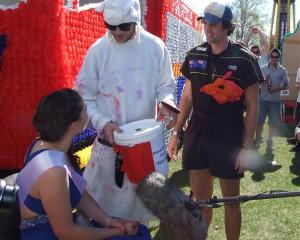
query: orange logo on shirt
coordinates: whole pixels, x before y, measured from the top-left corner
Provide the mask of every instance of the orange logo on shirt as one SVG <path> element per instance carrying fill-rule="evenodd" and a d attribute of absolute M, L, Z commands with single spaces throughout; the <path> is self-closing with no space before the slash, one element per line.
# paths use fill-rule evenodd
<path fill-rule="evenodd" d="M 203 92 L 213 97 L 215 101 L 216 101 L 220 104 L 224 104 L 228 102 L 232 102 L 240 100 L 240 96 L 243 94 L 244 90 L 231 80 L 228 80 L 232 74 L 232 71 L 228 71 L 230 72 L 226 72 L 224 76 L 220 78 L 217 78 L 216 81 L 210 84 L 203 86 L 200 90 L 200 92 Z"/>

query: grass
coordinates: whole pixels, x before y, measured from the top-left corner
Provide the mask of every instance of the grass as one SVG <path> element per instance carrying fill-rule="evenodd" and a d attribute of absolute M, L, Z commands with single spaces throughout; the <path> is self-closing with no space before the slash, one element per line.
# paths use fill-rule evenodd
<path fill-rule="evenodd" d="M 299 226 L 300 220 L 300 197 L 292 197 L 288 198 L 278 198 L 274 199 L 250 201 L 241 205 L 242 209 L 243 219 L 240 240 L 251 240 L 255 239 L 264 240 L 279 240 L 284 239 L 293 240 L 300 239 L 300 230 Z M 255 173 L 247 171 L 241 182 L 241 195 L 250 195 L 272 190 L 300 191 L 300 153 L 289 152 L 291 146 L 286 144 L 286 138 L 293 136 L 294 127 L 282 124 L 276 137 L 274 137 L 274 147 L 273 151 L 269 151 L 266 147 L 265 142 L 261 145 L 259 152 L 265 162 L 269 163 L 276 160 L 276 165 L 271 168 L 271 164 L 259 173 Z M 170 163 L 170 172 L 169 177 L 177 186 L 187 193 L 189 192 L 187 173 L 181 169 L 181 158 L 175 162 Z M 223 219 L 223 208 L 214 209 L 214 217 L 208 233 L 208 240 L 220 240 L 225 239 Z M 154 240 L 174 240 L 174 237 L 170 235 L 158 221 L 151 223 L 151 233 Z M 216 181 L 214 192 L 215 196 L 221 197 L 218 181 Z M 264 140 L 268 130 L 264 129 Z"/>

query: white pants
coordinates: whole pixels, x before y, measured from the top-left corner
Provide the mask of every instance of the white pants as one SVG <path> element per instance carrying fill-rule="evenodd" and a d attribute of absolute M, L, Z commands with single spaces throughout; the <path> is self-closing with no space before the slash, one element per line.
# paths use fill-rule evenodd
<path fill-rule="evenodd" d="M 129 182 L 126 174 L 124 174 L 124 179 L 122 188 L 118 187 L 115 182 L 115 160 L 116 154 L 113 149 L 113 148 L 102 145 L 96 139 L 93 145 L 92 150 L 91 157 L 86 167 L 83 175 L 87 182 L 87 190 L 100 206 L 111 216 L 122 218 L 137 220 L 148 227 L 150 220 L 154 219 L 154 216 L 146 209 L 137 196 L 135 190 L 136 185 Z"/>

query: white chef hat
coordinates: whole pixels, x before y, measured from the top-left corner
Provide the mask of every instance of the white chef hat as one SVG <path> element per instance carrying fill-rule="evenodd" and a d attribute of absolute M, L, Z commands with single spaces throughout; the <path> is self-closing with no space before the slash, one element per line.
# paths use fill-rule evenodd
<path fill-rule="evenodd" d="M 96 9 L 96 11 L 103 12 L 104 21 L 111 25 L 118 25 L 123 23 L 134 22 L 140 24 L 141 19 L 141 15 L 140 6 L 139 0 L 104 0 Z"/>

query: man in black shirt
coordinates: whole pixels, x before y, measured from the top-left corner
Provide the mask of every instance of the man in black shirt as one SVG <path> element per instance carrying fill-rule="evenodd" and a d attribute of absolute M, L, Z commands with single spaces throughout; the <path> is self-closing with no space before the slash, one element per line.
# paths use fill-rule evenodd
<path fill-rule="evenodd" d="M 207 42 L 190 50 L 185 59 L 181 71 L 187 79 L 180 102 L 180 113 L 168 147 L 169 156 L 174 159 L 178 152 L 178 135 L 192 108 L 194 110 L 184 139 L 183 158 L 183 168 L 188 169 L 191 189 L 197 201 L 212 198 L 214 177 L 219 177 L 223 197 L 231 197 L 240 195 L 240 180 L 245 170 L 243 162 L 251 146 L 256 126 L 258 106 L 258 82 L 263 79 L 261 72 L 256 59 L 247 49 L 240 45 L 232 43 L 228 40 L 228 36 L 233 32 L 232 15 L 230 8 L 222 4 L 214 2 L 205 7 L 204 17 L 200 17 L 204 26 Z M 227 239 L 233 240 L 239 239 L 241 223 L 241 212 L 239 204 L 225 204 L 225 225 Z M 209 225 L 212 218 L 212 209 L 205 208 L 203 212 L 204 218 Z M 246 114 L 244 119 L 244 104 L 246 104 Z"/>

